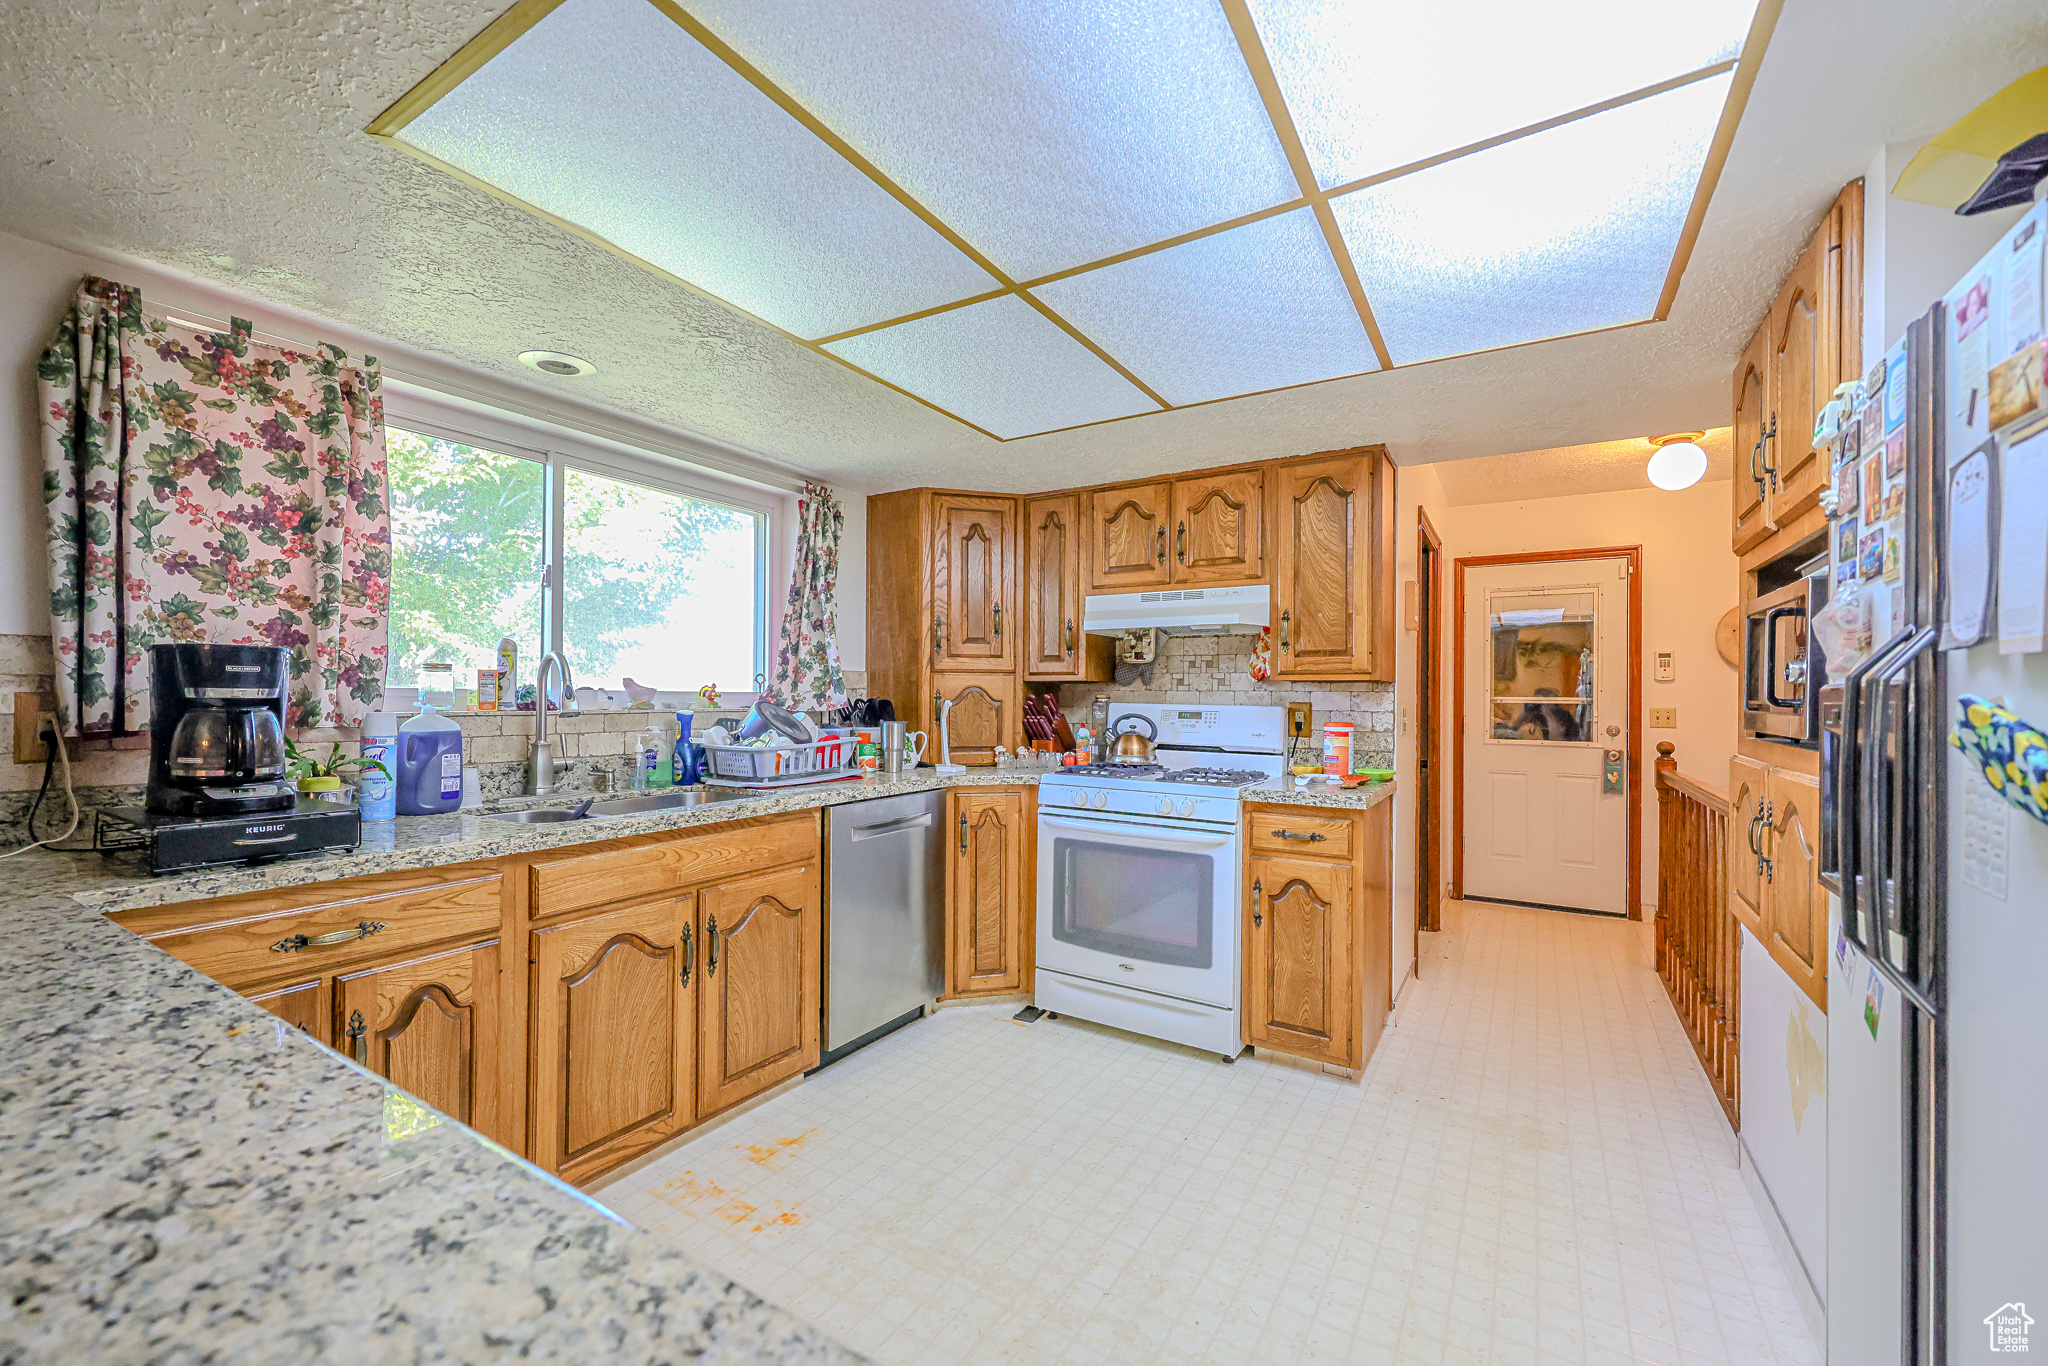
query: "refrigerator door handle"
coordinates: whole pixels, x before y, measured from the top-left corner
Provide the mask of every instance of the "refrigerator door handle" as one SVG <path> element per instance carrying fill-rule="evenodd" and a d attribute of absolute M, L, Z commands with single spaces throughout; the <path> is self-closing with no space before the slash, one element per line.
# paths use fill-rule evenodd
<path fill-rule="evenodd" d="M 1864 750 L 1862 692 L 1867 679 L 1908 637 L 1896 637 L 1867 656 L 1849 671 L 1842 686 L 1841 738 L 1835 773 L 1831 775 L 1835 784 L 1836 845 L 1843 933 L 1852 941 L 1868 951 L 1858 930 L 1858 913 L 1863 866 L 1863 804 L 1861 799 Z"/>

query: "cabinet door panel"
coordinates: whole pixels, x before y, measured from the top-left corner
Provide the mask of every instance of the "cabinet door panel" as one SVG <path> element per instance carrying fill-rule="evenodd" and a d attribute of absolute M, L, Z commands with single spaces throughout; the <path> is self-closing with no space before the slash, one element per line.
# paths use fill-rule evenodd
<path fill-rule="evenodd" d="M 1079 677 L 1084 666 L 1079 575 L 1079 497 L 1070 495 L 1026 501 L 1026 612 L 1027 616 L 1026 673 L 1031 677 Z"/>
<path fill-rule="evenodd" d="M 814 863 L 709 887 L 699 893 L 706 951 L 700 1016 L 698 1097 L 701 1114 L 712 1114 L 816 1065 L 818 1057 L 820 942 L 819 869 Z"/>
<path fill-rule="evenodd" d="M 1349 1066 L 1358 1007 L 1352 939 L 1352 872 L 1349 865 L 1288 858 L 1256 857 L 1248 861 L 1247 1031 L 1250 1042 Z"/>
<path fill-rule="evenodd" d="M 322 1044 L 332 1044 L 330 977 L 318 977 L 245 993 L 248 998 L 288 1024 L 297 1027 Z"/>
<path fill-rule="evenodd" d="M 1263 471 L 1254 471 L 1177 481 L 1174 486 L 1175 525 L 1174 581 L 1178 583 L 1231 583 L 1257 580 L 1263 576 Z"/>
<path fill-rule="evenodd" d="M 1764 471 L 1764 436 L 1769 400 L 1766 371 L 1766 357 L 1769 345 L 1770 324 L 1767 318 L 1747 345 L 1735 371 L 1732 439 L 1734 447 L 1732 547 L 1738 555 L 1762 541 L 1771 531 L 1764 502 L 1769 480 Z"/>
<path fill-rule="evenodd" d="M 532 1123 L 536 1164 L 574 1180 L 591 1176 L 687 1127 L 693 1120 L 691 1077 L 695 983 L 684 978 L 693 968 L 695 897 L 687 894 L 534 931 L 532 935 Z"/>
<path fill-rule="evenodd" d="M 950 855 L 947 872 L 949 995 L 1018 993 L 1026 989 L 1027 924 L 1036 922 L 1024 903 L 1028 805 L 1023 791 L 951 791 L 948 804 Z"/>
<path fill-rule="evenodd" d="M 934 717 L 938 714 L 937 702 L 951 700 L 955 704 L 948 718 L 952 760 L 965 765 L 993 766 L 995 747 L 1016 748 L 1021 739 L 1017 680 L 980 673 L 976 675 L 939 676 L 935 681 Z M 929 758 L 937 758 L 936 722 L 928 738 Z"/>
<path fill-rule="evenodd" d="M 940 667 L 1010 669 L 1015 663 L 1011 545 L 1015 503 L 1008 499 L 939 495 L 935 506 L 933 572 L 935 602 L 939 605 Z"/>
<path fill-rule="evenodd" d="M 1769 940 L 1763 914 L 1764 885 L 1761 860 L 1766 836 L 1763 824 L 1768 770 L 1763 764 L 1740 756 L 1730 759 L 1730 792 L 1731 804 L 1727 869 L 1731 912 L 1767 947 Z"/>
<path fill-rule="evenodd" d="M 1278 676 L 1328 677 L 1371 673 L 1374 666 L 1377 503 L 1374 456 L 1360 455 L 1282 466 L 1277 470 L 1279 520 L 1274 591 L 1275 631 L 1274 673 Z"/>
<path fill-rule="evenodd" d="M 1832 209 L 1786 280 L 1771 314 L 1773 337 L 1770 363 L 1772 438 L 1765 445 L 1770 458 L 1768 520 L 1780 527 L 1816 503 L 1828 473 L 1825 451 L 1815 448 L 1811 435 L 1820 410 L 1831 398 L 1836 379 L 1839 338 L 1836 313 L 1840 306 L 1834 279 L 1839 270 L 1838 238 L 1840 210 Z"/>
<path fill-rule="evenodd" d="M 1764 941 L 1775 959 L 1820 1008 L 1826 1009 L 1826 900 L 1818 875 L 1819 787 L 1815 779 L 1793 772 L 1772 768 L 1768 778 L 1770 817 L 1768 882 L 1765 890 L 1767 936 Z"/>
<path fill-rule="evenodd" d="M 495 939 L 455 950 L 344 975 L 337 980 L 336 1013 L 344 1046 L 356 1060 L 437 1109 L 512 1147 L 518 1136 L 507 1132 L 510 1110 L 507 1080 L 501 1073 L 503 1027 L 500 942 Z"/>
<path fill-rule="evenodd" d="M 1162 585 L 1171 581 L 1173 569 L 1167 524 L 1171 505 L 1171 484 L 1161 483 L 1094 490 L 1090 495 L 1090 555 L 1092 592 L 1115 593 Z"/>

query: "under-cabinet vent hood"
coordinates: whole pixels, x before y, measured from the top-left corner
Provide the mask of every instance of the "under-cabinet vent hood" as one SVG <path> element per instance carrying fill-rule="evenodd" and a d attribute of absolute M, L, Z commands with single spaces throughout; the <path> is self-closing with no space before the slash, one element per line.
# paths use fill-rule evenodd
<path fill-rule="evenodd" d="M 1158 629 L 1176 635 L 1226 634 L 1256 634 L 1271 622 L 1271 589 L 1266 584 L 1226 587 L 1176 589 L 1089 596 L 1085 598 L 1083 629 L 1088 634 L 1117 635 L 1127 630 Z"/>

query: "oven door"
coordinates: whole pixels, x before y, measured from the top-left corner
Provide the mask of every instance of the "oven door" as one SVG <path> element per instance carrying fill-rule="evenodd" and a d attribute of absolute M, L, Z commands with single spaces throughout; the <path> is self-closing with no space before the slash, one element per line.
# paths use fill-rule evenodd
<path fill-rule="evenodd" d="M 1745 622 L 1744 730 L 1749 734 L 1817 744 L 1817 691 L 1825 676 L 1814 673 L 1818 660 L 1810 639 L 1809 613 L 1821 603 L 1814 601 L 1814 578 L 1801 580 L 1753 601 Z"/>
<path fill-rule="evenodd" d="M 1045 969 L 1231 1009 L 1238 1000 L 1237 834 L 1234 829 L 1194 828 L 1138 818 L 1080 817 L 1043 812 L 1038 821 L 1037 965 Z"/>

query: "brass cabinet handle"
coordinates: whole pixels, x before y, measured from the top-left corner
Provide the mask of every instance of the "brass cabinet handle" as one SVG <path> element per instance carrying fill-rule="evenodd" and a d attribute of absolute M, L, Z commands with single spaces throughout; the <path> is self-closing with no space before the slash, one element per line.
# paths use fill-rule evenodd
<path fill-rule="evenodd" d="M 1763 468 L 1769 479 L 1770 489 L 1773 493 L 1779 490 L 1779 471 L 1767 454 L 1763 461 Z M 1774 443 L 1777 435 L 1777 414 L 1773 411 L 1767 428 L 1760 437 L 1760 447 L 1765 443 Z"/>
<path fill-rule="evenodd" d="M 993 627 L 993 637 L 1000 639 L 1002 632 L 1002 609 L 1000 601 L 992 605 Z"/>
<path fill-rule="evenodd" d="M 1262 897 L 1262 880 L 1255 879 L 1252 891 L 1252 915 L 1255 927 L 1260 927 L 1263 923 L 1263 919 L 1261 907 Z"/>
<path fill-rule="evenodd" d="M 1296 832 L 1283 829 L 1277 829 L 1272 832 L 1281 839 L 1311 842 L 1324 842 L 1328 836 L 1318 832 Z"/>
<path fill-rule="evenodd" d="M 1185 522 L 1177 524 L 1176 537 L 1176 558 L 1178 562 L 1184 565 L 1186 561 L 1185 532 Z"/>
<path fill-rule="evenodd" d="M 1074 653 L 1074 644 L 1073 637 L 1074 625 L 1071 618 L 1066 618 L 1065 623 L 1065 630 L 1064 643 L 1065 653 L 1070 656 Z"/>
<path fill-rule="evenodd" d="M 933 618 L 933 652 L 935 660 L 943 653 L 944 645 L 944 627 L 942 615 L 935 611 Z"/>
<path fill-rule="evenodd" d="M 369 1053 L 367 1045 L 367 1029 L 364 1017 L 360 1011 L 356 1010 L 351 1012 L 348 1024 L 344 1032 L 350 1043 L 350 1055 L 360 1066 L 369 1067 Z"/>
<path fill-rule="evenodd" d="M 707 960 L 706 973 L 707 977 L 715 976 L 718 963 L 718 928 L 715 914 L 709 920 L 705 929 L 707 948 Z"/>
<path fill-rule="evenodd" d="M 959 852 L 964 856 L 967 852 L 968 830 L 968 821 L 964 811 L 959 818 Z"/>
<path fill-rule="evenodd" d="M 1291 613 L 1283 611 L 1280 621 L 1280 648 L 1283 653 L 1291 652 L 1291 647 L 1288 634 L 1288 628 L 1291 618 Z"/>
<path fill-rule="evenodd" d="M 1774 881 L 1774 859 L 1760 846 L 1758 866 L 1760 873 L 1767 884 Z M 1759 843 L 1771 834 L 1774 817 L 1774 803 L 1766 801 L 1761 814 L 1762 825 L 1759 835 Z"/>
<path fill-rule="evenodd" d="M 682 965 L 680 975 L 682 986 L 687 987 L 691 978 L 694 961 L 693 925 L 686 922 L 682 928 L 681 941 Z"/>
<path fill-rule="evenodd" d="M 339 930 L 316 936 L 309 936 L 302 932 L 274 943 L 271 947 L 273 952 L 286 953 L 299 951 L 309 948 L 324 947 L 368 938 L 388 928 L 385 922 L 363 920 L 354 928 Z"/>
<path fill-rule="evenodd" d="M 1165 565 L 1167 561 L 1166 550 L 1166 533 L 1163 525 L 1158 529 L 1157 542 L 1157 560 L 1160 565 Z"/>

